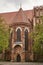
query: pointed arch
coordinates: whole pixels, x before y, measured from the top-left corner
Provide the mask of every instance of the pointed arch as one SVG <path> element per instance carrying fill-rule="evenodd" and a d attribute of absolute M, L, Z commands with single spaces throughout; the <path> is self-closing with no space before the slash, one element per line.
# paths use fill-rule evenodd
<path fill-rule="evenodd" d="M 22 28 L 21 27 L 17 27 L 16 29 L 16 33 L 19 28 L 22 32 Z"/>
<path fill-rule="evenodd" d="M 29 33 L 29 28 L 27 27 L 25 27 L 24 31 L 27 30 L 28 30 Z"/>

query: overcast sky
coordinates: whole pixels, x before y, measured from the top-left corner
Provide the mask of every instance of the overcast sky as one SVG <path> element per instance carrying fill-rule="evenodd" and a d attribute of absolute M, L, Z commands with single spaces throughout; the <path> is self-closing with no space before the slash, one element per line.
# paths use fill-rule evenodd
<path fill-rule="evenodd" d="M 0 0 L 0 13 L 3 12 L 9 12 L 14 11 L 18 11 L 20 7 L 20 3 L 22 8 L 24 10 L 34 9 L 33 8 L 34 6 L 38 6 L 43 5 L 43 0 Z"/>

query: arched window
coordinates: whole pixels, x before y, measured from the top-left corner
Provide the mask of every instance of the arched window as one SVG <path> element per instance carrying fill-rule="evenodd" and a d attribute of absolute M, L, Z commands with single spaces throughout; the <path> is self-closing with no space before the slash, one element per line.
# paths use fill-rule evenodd
<path fill-rule="evenodd" d="M 17 41 L 21 41 L 21 30 L 19 28 L 17 31 Z"/>
<path fill-rule="evenodd" d="M 25 50 L 28 50 L 28 30 L 26 28 L 25 33 Z"/>

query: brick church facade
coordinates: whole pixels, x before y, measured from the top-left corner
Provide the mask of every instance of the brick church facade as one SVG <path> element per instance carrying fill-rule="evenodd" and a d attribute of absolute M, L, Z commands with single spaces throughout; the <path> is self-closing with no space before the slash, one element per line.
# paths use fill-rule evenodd
<path fill-rule="evenodd" d="M 8 13 L 0 14 L 6 21 L 8 25 L 8 27 L 9 25 L 11 29 L 10 32 L 10 41 L 9 45 L 10 51 L 9 57 L 8 57 L 5 59 L 9 58 L 11 61 L 20 62 L 18 61 L 23 62 L 28 61 L 26 62 L 31 61 L 33 61 L 34 58 L 33 55 L 32 47 L 33 41 L 30 36 L 29 34 L 33 31 L 34 27 L 37 23 L 42 23 L 42 19 L 41 21 L 40 16 L 43 16 L 43 6 L 39 6 L 41 7 L 34 7 L 33 10 L 22 11 L 24 10 L 21 8 L 20 8 L 18 12 L 14 12 Z"/>

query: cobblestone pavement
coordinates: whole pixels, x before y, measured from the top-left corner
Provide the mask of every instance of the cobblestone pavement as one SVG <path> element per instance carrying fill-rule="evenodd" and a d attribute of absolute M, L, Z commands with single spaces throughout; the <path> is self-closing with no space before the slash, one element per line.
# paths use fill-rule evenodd
<path fill-rule="evenodd" d="M 37 63 L 33 62 L 32 64 L 32 62 L 26 63 L 22 63 L 24 62 L 20 63 L 10 62 L 0 62 L 0 65 L 43 65 L 43 63 Z"/>

